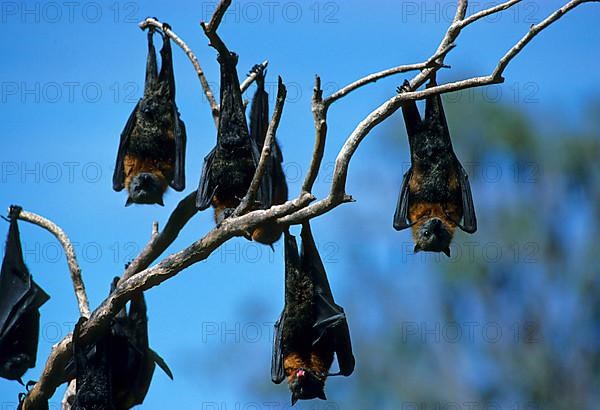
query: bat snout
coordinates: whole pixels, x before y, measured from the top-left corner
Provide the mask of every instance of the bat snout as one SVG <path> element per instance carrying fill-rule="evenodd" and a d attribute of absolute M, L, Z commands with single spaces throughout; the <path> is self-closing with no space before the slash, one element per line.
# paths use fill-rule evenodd
<path fill-rule="evenodd" d="M 453 233 L 440 218 L 434 217 L 425 222 L 416 233 L 415 237 L 416 241 L 415 250 L 414 248 L 415 253 L 420 251 L 443 252 L 449 256 L 449 246 L 453 236 Z"/>
<path fill-rule="evenodd" d="M 324 380 L 317 376 L 314 372 L 309 369 L 298 369 L 293 380 L 289 386 L 292 393 L 292 403 L 294 403 L 298 400 L 308 400 L 317 398 L 327 400 L 324 391 Z"/>
<path fill-rule="evenodd" d="M 142 204 L 155 204 L 164 205 L 163 196 L 164 190 L 160 178 L 151 173 L 144 172 L 135 176 L 132 180 L 129 186 L 129 197 L 126 205 L 129 205 L 133 203 Z"/>

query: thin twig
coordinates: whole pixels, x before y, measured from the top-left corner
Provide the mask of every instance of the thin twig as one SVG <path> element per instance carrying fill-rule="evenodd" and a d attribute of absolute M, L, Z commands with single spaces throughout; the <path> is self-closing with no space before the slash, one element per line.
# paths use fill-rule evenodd
<path fill-rule="evenodd" d="M 485 9 L 459 21 L 458 24 L 460 27 L 464 27 L 473 23 L 480 19 L 488 16 L 505 10 L 521 2 L 523 0 L 510 0 L 496 6 Z"/>
<path fill-rule="evenodd" d="M 528 33 L 501 58 L 498 65 L 491 77 L 497 78 L 501 77 L 504 71 L 510 62 L 533 38 L 550 25 L 558 20 L 568 12 L 578 6 L 584 3 L 595 2 L 600 2 L 600 0 L 572 0 L 556 11 L 544 20 L 536 25 L 532 25 Z"/>
<path fill-rule="evenodd" d="M 315 85 L 313 90 L 312 105 L 311 103 L 315 130 L 315 142 L 311 162 L 302 187 L 302 192 L 311 192 L 319 171 L 324 153 L 327 130 L 327 114 L 328 106 L 325 105 L 323 99 L 323 91 L 321 87 L 321 80 L 318 74 L 315 78 Z"/>
<path fill-rule="evenodd" d="M 355 90 L 361 87 L 387 77 L 394 75 L 412 71 L 421 70 L 432 67 L 438 64 L 437 61 L 441 58 L 445 57 L 455 46 L 451 44 L 446 47 L 435 54 L 435 55 L 425 62 L 407 65 L 403 65 L 368 75 L 344 87 L 330 96 L 324 99 L 324 103 L 328 106 Z"/>
<path fill-rule="evenodd" d="M 216 125 L 218 123 L 219 107 L 216 101 L 213 93 L 197 58 L 190 48 L 187 45 L 172 29 L 165 27 L 163 23 L 153 18 L 148 18 L 138 24 L 141 29 L 144 30 L 150 26 L 155 27 L 160 29 L 182 49 L 188 57 L 192 64 L 199 78 L 202 88 L 211 108 L 213 119 Z"/>
<path fill-rule="evenodd" d="M 215 33 L 217 30 L 228 8 L 231 4 L 231 0 L 221 0 L 214 12 L 211 19 L 208 24 L 201 23 L 206 26 L 207 31 Z"/>
<path fill-rule="evenodd" d="M 225 44 L 217 33 L 218 28 L 227 9 L 231 5 L 231 0 L 221 0 L 216 9 L 209 23 L 201 22 L 201 26 L 203 29 L 205 34 L 210 41 L 210 45 L 217 50 L 219 54 L 225 58 L 229 55 L 229 51 Z"/>
<path fill-rule="evenodd" d="M 79 266 L 74 248 L 69 238 L 61 228 L 51 221 L 39 215 L 23 210 L 18 215 L 18 219 L 37 225 L 45 229 L 54 235 L 60 243 L 64 250 L 66 256 L 71 278 L 78 304 L 79 309 L 81 316 L 90 317 L 90 309 L 88 300 L 81 274 L 81 270 Z"/>
<path fill-rule="evenodd" d="M 263 145 L 259 162 L 248 190 L 246 194 L 235 211 L 234 215 L 241 215 L 252 207 L 258 190 L 264 176 L 274 143 L 275 139 L 275 135 L 281 118 L 287 94 L 287 90 L 280 76 L 278 79 L 278 89 L 276 102 L 274 110 Z"/>
<path fill-rule="evenodd" d="M 122 277 L 121 282 L 122 282 L 135 274 L 145 269 L 159 257 L 174 241 L 177 237 L 179 233 L 191 218 L 197 213 L 197 209 L 195 205 L 196 191 L 194 191 L 181 200 L 169 218 L 163 230 L 157 235 L 153 235 L 151 239 L 138 256 L 129 264 Z"/>

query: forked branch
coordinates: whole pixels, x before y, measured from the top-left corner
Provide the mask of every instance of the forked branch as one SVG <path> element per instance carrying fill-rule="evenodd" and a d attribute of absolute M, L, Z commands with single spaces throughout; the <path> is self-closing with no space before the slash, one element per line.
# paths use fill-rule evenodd
<path fill-rule="evenodd" d="M 502 75 L 507 66 L 533 38 L 568 12 L 581 4 L 598 0 L 571 0 L 539 24 L 532 26 L 528 33 L 502 57 L 492 74 L 441 85 L 417 91 L 431 75 L 444 66 L 444 59 L 455 43 L 463 28 L 487 16 L 503 11 L 517 4 L 521 0 L 511 0 L 466 17 L 468 0 L 459 0 L 456 15 L 437 49 L 427 61 L 415 65 L 403 66 L 373 74 L 351 84 L 324 100 L 319 77 L 317 77 L 313 97 L 313 110 L 316 133 L 316 139 L 311 164 L 300 194 L 294 199 L 266 210 L 259 210 L 228 218 L 198 241 L 181 251 L 167 257 L 155 266 L 147 268 L 166 248 L 185 224 L 195 213 L 193 206 L 194 192 L 180 202 L 163 231 L 153 237 L 142 253 L 129 267 L 115 291 L 96 309 L 82 329 L 83 342 L 88 343 L 97 337 L 100 330 L 109 325 L 111 319 L 125 304 L 135 292 L 157 286 L 193 264 L 206 258 L 218 247 L 234 236 L 240 236 L 266 222 L 277 220 L 281 224 L 297 224 L 325 213 L 352 199 L 345 192 L 346 180 L 350 161 L 360 144 L 373 128 L 394 114 L 406 101 L 422 99 L 432 95 L 502 82 Z M 314 197 L 310 194 L 323 156 L 327 129 L 327 107 L 356 89 L 387 76 L 405 72 L 411 70 L 421 70 L 411 80 L 407 91 L 394 96 L 374 110 L 356 126 L 337 155 L 333 181 L 328 196 L 312 204 Z M 23 408 L 27 410 L 37 409 L 49 399 L 60 384 L 64 382 L 64 364 L 71 354 L 71 335 L 67 335 L 53 350 L 39 379 L 25 400 Z M 209 23 L 202 26 L 212 45 L 220 52 L 228 52 L 227 47 L 215 33 L 231 0 L 222 0 Z M 259 166 L 254 179 L 260 180 L 261 170 L 269 154 L 269 147 L 262 152 Z M 275 114 L 269 126 L 269 137 L 273 137 L 279 121 Z M 252 196 L 252 189 L 246 196 Z"/>
<path fill-rule="evenodd" d="M 21 209 L 18 215 L 18 219 L 37 225 L 45 229 L 55 236 L 61 245 L 65 253 L 75 294 L 77 299 L 80 314 L 85 317 L 90 317 L 90 312 L 89 303 L 82 278 L 81 271 L 76 255 L 75 250 L 70 240 L 63 230 L 57 225 L 51 221 L 39 215 Z"/>

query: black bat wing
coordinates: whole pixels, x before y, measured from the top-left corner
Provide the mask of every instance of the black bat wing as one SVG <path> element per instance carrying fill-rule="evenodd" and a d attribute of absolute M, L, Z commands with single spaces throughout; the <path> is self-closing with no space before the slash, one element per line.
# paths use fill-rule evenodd
<path fill-rule="evenodd" d="M 155 353 L 150 351 L 148 338 L 147 309 L 143 292 L 139 292 L 131 298 L 129 312 L 124 308 L 116 315 L 111 328 L 112 332 L 111 357 L 112 368 L 114 369 L 113 382 L 115 396 L 122 405 L 118 406 L 128 408 L 132 406 L 142 404 L 148 392 L 155 369 Z M 116 277 L 111 288 L 111 294 L 120 278 Z"/>
<path fill-rule="evenodd" d="M 166 362 L 158 353 L 151 349 L 149 349 L 149 353 L 150 357 L 155 364 L 159 366 L 164 373 L 172 380 L 174 379 L 173 373 Z"/>
<path fill-rule="evenodd" d="M 29 272 L 23 260 L 20 236 L 16 220 L 11 219 L 8 236 L 6 242 L 5 252 L 0 273 L 0 337 L 9 328 L 11 323 L 14 323 L 15 315 L 14 313 L 15 309 L 26 296 L 30 288 Z"/>
<path fill-rule="evenodd" d="M 285 379 L 283 344 L 283 328 L 285 321 L 285 314 L 283 311 L 281 315 L 274 326 L 274 341 L 272 354 L 271 371 L 271 378 L 274 383 L 279 384 Z"/>
<path fill-rule="evenodd" d="M 473 234 L 477 229 L 477 222 L 470 185 L 467 173 L 457 159 L 459 183 L 460 184 L 463 210 L 463 224 L 458 224 L 459 228 L 468 233 Z"/>
<path fill-rule="evenodd" d="M 137 113 L 140 105 L 140 99 L 131 113 L 121 134 L 115 166 L 113 174 L 113 190 L 117 191 L 121 191 L 125 186 L 124 161 L 127 152 L 131 134 L 135 126 Z"/>
<path fill-rule="evenodd" d="M 268 100 L 269 96 L 264 87 L 265 72 L 261 65 L 256 80 L 257 84 L 257 88 L 252 101 L 250 120 L 250 136 L 256 147 L 256 152 L 253 147 L 253 153 L 255 164 L 258 164 L 260 157 L 260 152 L 263 148 L 268 129 L 269 121 L 269 104 Z M 274 167 L 277 160 L 276 155 L 275 148 L 271 153 L 263 179 L 257 196 L 259 201 L 264 208 L 270 207 L 273 202 Z"/>
<path fill-rule="evenodd" d="M 250 114 L 250 134 L 252 139 L 255 140 L 259 148 L 262 148 L 267 134 L 269 122 L 269 107 L 268 94 L 265 90 L 265 70 L 261 68 L 255 67 L 254 70 L 258 70 L 256 80 L 257 88 L 253 97 Z"/>
<path fill-rule="evenodd" d="M 336 375 L 340 375 L 349 376 L 353 372 L 355 365 L 355 359 L 353 355 L 349 329 L 344 309 L 340 306 L 334 303 L 328 298 L 321 293 L 317 293 L 317 298 L 315 302 L 315 306 L 317 314 L 317 321 L 313 326 L 319 336 L 313 343 L 315 345 L 325 338 L 333 338 L 334 342 L 334 348 L 337 358 L 340 371 Z"/>
<path fill-rule="evenodd" d="M 23 260 L 20 238 L 15 212 L 19 212 L 21 208 L 11 207 L 11 219 L 0 276 L 0 376 L 12 380 L 19 380 L 28 368 L 34 368 L 37 354 L 39 330 L 39 308 L 50 298 L 33 280 Z"/>
<path fill-rule="evenodd" d="M 173 179 L 170 184 L 173 189 L 179 192 L 185 190 L 185 161 L 186 143 L 187 139 L 185 123 L 179 118 L 179 114 L 175 105 L 174 106 L 175 130 L 175 170 Z"/>
<path fill-rule="evenodd" d="M 161 70 L 158 79 L 162 83 L 168 88 L 168 92 L 173 110 L 172 114 L 175 142 L 175 170 L 173 179 L 170 183 L 170 186 L 177 191 L 182 191 L 185 187 L 185 158 L 186 142 L 187 138 L 185 124 L 181 119 L 176 105 L 175 98 L 176 91 L 173 64 L 171 43 L 169 37 L 163 33 L 163 46 L 160 51 L 161 55 Z"/>
<path fill-rule="evenodd" d="M 217 146 L 211 150 L 211 152 L 205 157 L 196 199 L 196 207 L 200 210 L 204 210 L 211 206 L 212 199 L 216 191 L 217 187 L 213 179 L 212 170 L 214 160 L 217 150 Z"/>
<path fill-rule="evenodd" d="M 284 234 L 285 275 L 285 307 L 274 327 L 274 339 L 271 368 L 271 377 L 273 382 L 277 384 L 281 383 L 285 378 L 284 360 L 285 356 L 286 342 L 285 337 L 296 337 L 295 333 L 287 328 L 288 322 L 286 312 L 290 307 L 296 308 L 297 300 L 298 286 L 303 277 L 301 270 L 300 258 L 295 237 L 286 230 Z"/>
<path fill-rule="evenodd" d="M 256 200 L 261 204 L 262 208 L 266 209 L 270 207 L 272 203 L 272 178 L 271 174 L 272 164 L 271 162 L 272 158 L 270 158 L 266 169 L 261 182 L 259 185 L 256 195 Z M 254 164 L 257 167 L 260 161 L 261 151 L 257 145 L 253 140 L 250 140 L 251 150 Z"/>
<path fill-rule="evenodd" d="M 409 204 L 410 194 L 409 183 L 412 173 L 412 167 L 404 174 L 402 183 L 394 216 L 393 223 L 394 228 L 399 231 L 407 228 L 412 225 L 408 218 Z"/>
<path fill-rule="evenodd" d="M 163 358 L 158 355 L 154 350 L 150 349 L 148 338 L 148 320 L 146 304 L 146 300 L 142 291 L 131 299 L 129 310 L 128 320 L 132 327 L 133 333 L 132 345 L 137 351 L 141 352 L 143 359 L 141 374 L 138 379 L 137 400 L 140 400 L 135 404 L 142 404 L 150 386 L 154 372 L 155 365 L 158 364 L 171 380 L 173 380 L 173 373 Z"/>
<path fill-rule="evenodd" d="M 302 242 L 301 261 L 302 267 L 312 278 L 315 294 L 314 305 L 316 312 L 316 320 L 313 326 L 316 336 L 312 343 L 315 345 L 328 338 L 332 338 L 340 370 L 339 374 L 347 376 L 353 372 L 355 364 L 346 316 L 343 308 L 335 303 L 333 296 L 322 261 L 320 257 L 310 229 L 310 225 L 307 221 L 303 225 L 301 233 Z"/>

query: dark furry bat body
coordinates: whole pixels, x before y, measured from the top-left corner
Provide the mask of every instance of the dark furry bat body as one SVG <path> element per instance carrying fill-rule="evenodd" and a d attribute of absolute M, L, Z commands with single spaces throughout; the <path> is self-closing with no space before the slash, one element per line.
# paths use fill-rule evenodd
<path fill-rule="evenodd" d="M 285 231 L 285 305 L 283 313 L 275 325 L 275 336 L 271 372 L 273 382 L 279 384 L 286 378 L 292 394 L 292 406 L 298 400 L 317 398 L 326 399 L 324 388 L 327 377 L 331 375 L 341 375 L 348 376 L 353 372 L 355 364 L 347 321 L 343 308 L 335 303 L 322 262 L 318 252 L 307 221 L 302 227 L 302 251 L 299 257 L 295 237 Z M 340 371 L 335 374 L 328 373 L 336 355 Z"/>
<path fill-rule="evenodd" d="M 50 297 L 35 283 L 24 262 L 17 220 L 21 207 L 11 206 L 9 213 L 10 225 L 7 239 L 5 253 L 0 273 L 0 377 L 21 382 L 21 378 L 26 370 L 35 366 L 39 335 L 39 309 Z"/>
<path fill-rule="evenodd" d="M 113 389 L 114 401 L 117 409 L 128 409 L 136 405 L 142 404 L 150 386 L 156 364 L 166 373 L 169 378 L 173 379 L 172 373 L 164 360 L 149 347 L 147 313 L 147 309 L 143 292 L 140 292 L 131 299 L 129 313 L 123 308 L 113 321 L 111 343 L 111 360 L 116 371 L 113 377 Z M 115 289 L 119 279 L 118 277 L 114 279 L 111 291 Z"/>
<path fill-rule="evenodd" d="M 257 88 L 252 101 L 250 120 L 250 136 L 256 143 L 259 150 L 263 148 L 269 125 L 269 96 L 265 89 L 265 69 L 261 66 L 257 66 L 253 69 L 257 72 L 256 82 Z M 266 193 L 266 197 L 265 201 L 267 207 L 283 204 L 288 198 L 288 188 L 282 165 L 283 157 L 278 141 L 275 137 L 264 178 Z M 272 244 L 281 238 L 282 231 L 282 227 L 274 223 L 268 223 L 260 226 L 252 232 L 252 239 L 263 244 Z"/>
<path fill-rule="evenodd" d="M 144 295 L 140 292 L 131 299 L 129 311 L 124 308 L 116 315 L 107 334 L 95 346 L 90 346 L 86 352 L 87 362 L 92 363 L 107 363 L 104 367 L 110 370 L 110 384 L 109 389 L 102 388 L 110 391 L 111 402 L 116 410 L 124 410 L 143 403 L 153 376 L 156 363 L 160 366 L 172 380 L 172 373 L 163 359 L 149 347 L 148 336 L 146 306 Z M 76 363 L 79 368 L 73 369 L 71 363 L 67 364 L 66 372 L 71 378 L 77 376 L 77 386 L 82 376 L 85 380 L 90 370 Z M 116 288 L 119 278 L 115 278 L 111 287 L 111 293 Z M 102 350 L 99 354 L 97 345 L 102 345 Z M 99 355 L 106 355 L 106 358 L 95 357 Z"/>
<path fill-rule="evenodd" d="M 106 330 L 104 335 L 102 335 L 98 338 L 97 342 L 90 345 L 84 345 L 80 338 L 81 327 L 88 319 L 81 317 L 75 327 L 73 334 L 73 356 L 75 364 L 75 372 L 77 373 L 76 394 L 71 405 L 71 410 L 116 410 L 113 399 L 112 384 L 113 370 L 111 366 L 110 351 L 110 339 L 109 334 L 110 330 Z M 95 354 L 89 354 L 92 350 Z"/>
<path fill-rule="evenodd" d="M 205 158 L 198 190 L 196 204 L 199 210 L 204 210 L 210 206 L 214 208 L 216 222 L 220 223 L 239 205 L 240 201 L 246 194 L 255 172 L 260 157 L 260 153 L 256 141 L 250 138 L 244 109 L 239 80 L 236 68 L 238 56 L 232 52 L 227 55 L 218 55 L 221 73 L 220 94 L 220 114 L 217 135 L 217 144 Z M 263 182 L 257 193 L 257 201 L 262 205 L 266 205 L 266 198 L 267 190 Z"/>
<path fill-rule="evenodd" d="M 478 229 L 468 176 L 454 152 L 442 104 L 440 94 L 427 98 L 425 118 L 422 120 L 415 101 L 409 101 L 402 107 L 411 153 L 411 167 L 404 176 L 393 223 L 394 229 L 399 230 L 411 227 L 415 244 L 415 252 L 424 251 L 443 252 L 450 257 L 450 244 L 457 226 L 465 232 L 473 233 Z M 435 86 L 435 80 L 431 80 L 429 86 Z"/>
<path fill-rule="evenodd" d="M 161 66 L 160 73 L 157 72 L 157 64 L 153 38 L 154 28 L 148 30 L 148 54 L 144 95 L 135 107 L 129 118 L 121 135 L 113 179 L 113 190 L 120 191 L 125 187 L 129 194 L 126 204 L 156 204 L 163 205 L 163 195 L 169 186 L 178 191 L 182 191 L 185 186 L 185 160 L 186 130 L 175 103 L 175 83 L 173 70 L 172 53 L 169 37 L 162 33 L 163 43 L 161 51 Z"/>

